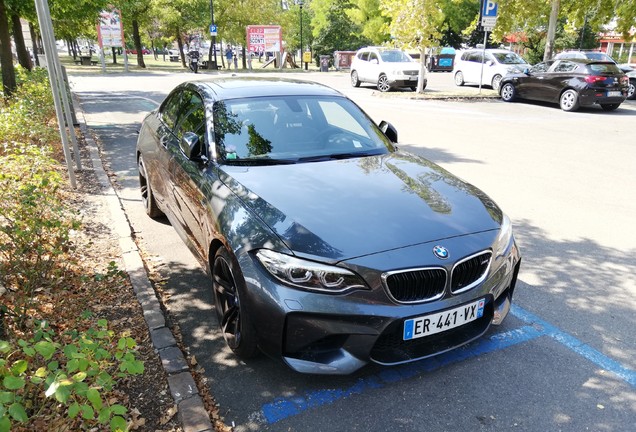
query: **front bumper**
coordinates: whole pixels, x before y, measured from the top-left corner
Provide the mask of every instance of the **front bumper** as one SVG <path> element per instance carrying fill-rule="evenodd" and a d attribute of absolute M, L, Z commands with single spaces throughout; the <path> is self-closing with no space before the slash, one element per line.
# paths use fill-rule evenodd
<path fill-rule="evenodd" d="M 246 306 L 257 330 L 260 349 L 269 356 L 280 358 L 295 371 L 303 373 L 324 374 L 350 374 L 370 362 L 386 365 L 394 365 L 418 360 L 445 352 L 465 344 L 483 335 L 492 324 L 498 325 L 507 315 L 513 295 L 521 259 L 514 241 L 505 256 L 494 259 L 487 278 L 476 287 L 455 295 L 448 293 L 438 300 L 414 304 L 399 304 L 390 300 L 382 286 L 374 284 L 372 278 L 364 276 L 373 288 L 367 291 L 358 291 L 343 295 L 319 294 L 290 288 L 275 282 L 255 258 L 245 255 L 240 259 L 249 293 Z M 405 341 L 402 335 L 405 320 L 461 306 L 480 298 L 485 299 L 484 313 L 481 318 L 459 327 L 429 336 Z M 359 263 L 349 263 L 353 266 L 364 263 L 362 258 Z"/>
<path fill-rule="evenodd" d="M 388 75 L 387 77 L 390 85 L 392 88 L 396 88 L 411 87 L 417 86 L 418 82 L 418 75 Z M 424 79 L 424 83 L 428 82 L 426 76 Z"/>

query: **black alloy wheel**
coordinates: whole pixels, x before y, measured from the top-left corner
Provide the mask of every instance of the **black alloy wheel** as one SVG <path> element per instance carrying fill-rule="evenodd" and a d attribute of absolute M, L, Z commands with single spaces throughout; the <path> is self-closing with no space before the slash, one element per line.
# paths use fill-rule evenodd
<path fill-rule="evenodd" d="M 149 181 L 144 162 L 142 157 L 140 155 L 138 162 L 139 179 L 141 196 L 143 205 L 148 216 L 152 218 L 157 218 L 164 215 L 163 213 L 159 208 L 156 201 Z"/>
<path fill-rule="evenodd" d="M 215 254 L 212 269 L 212 279 L 215 301 L 215 306 L 220 327 L 224 338 L 229 348 L 238 356 L 244 359 L 251 358 L 258 354 L 255 331 L 250 319 L 241 300 L 241 296 L 245 291 L 245 282 L 240 274 L 240 270 L 231 255 L 225 248 L 221 247 Z"/>

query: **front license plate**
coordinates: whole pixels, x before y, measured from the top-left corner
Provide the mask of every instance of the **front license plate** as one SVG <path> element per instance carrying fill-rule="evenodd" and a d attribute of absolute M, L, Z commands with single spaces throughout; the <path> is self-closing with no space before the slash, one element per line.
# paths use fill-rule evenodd
<path fill-rule="evenodd" d="M 418 79 L 418 77 L 416 76 L 410 76 L 409 79 L 411 81 L 417 81 Z"/>
<path fill-rule="evenodd" d="M 406 320 L 404 326 L 403 340 L 410 340 L 435 334 L 455 328 L 475 320 L 482 317 L 484 313 L 485 299 L 481 299 L 474 302 L 457 307 L 446 311 Z"/>
<path fill-rule="evenodd" d="M 608 91 L 607 93 L 607 97 L 620 97 L 622 96 L 622 92 L 620 91 Z"/>

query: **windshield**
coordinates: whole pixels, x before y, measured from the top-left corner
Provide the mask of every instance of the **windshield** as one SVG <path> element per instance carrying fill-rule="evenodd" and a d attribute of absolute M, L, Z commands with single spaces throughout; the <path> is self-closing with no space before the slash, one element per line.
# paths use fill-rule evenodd
<path fill-rule="evenodd" d="M 379 52 L 383 62 L 412 62 L 413 60 L 409 55 L 404 52 L 400 50 L 387 50 Z"/>
<path fill-rule="evenodd" d="M 508 53 L 492 53 L 499 63 L 504 64 L 526 64 L 526 61 L 514 52 Z"/>
<path fill-rule="evenodd" d="M 586 52 L 585 55 L 588 59 L 596 60 L 614 62 L 614 60 L 606 54 L 598 52 Z"/>
<path fill-rule="evenodd" d="M 352 101 L 342 97 L 295 96 L 277 97 L 236 99 L 216 102 L 213 109 L 214 115 L 214 132 L 218 155 L 224 164 L 253 164 L 292 163 L 367 156 L 387 153 L 393 149 L 391 144 L 377 127 Z"/>

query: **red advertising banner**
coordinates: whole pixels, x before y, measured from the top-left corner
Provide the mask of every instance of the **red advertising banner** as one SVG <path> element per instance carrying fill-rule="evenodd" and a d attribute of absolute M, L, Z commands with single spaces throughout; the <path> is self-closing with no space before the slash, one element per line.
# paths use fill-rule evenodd
<path fill-rule="evenodd" d="M 247 27 L 247 48 L 250 53 L 277 52 L 282 52 L 282 32 L 280 26 L 266 25 L 252 25 Z"/>
<path fill-rule="evenodd" d="M 100 14 L 97 26 L 98 41 L 101 48 L 116 47 L 124 47 L 124 36 L 123 25 L 120 11 L 116 9 L 110 10 L 103 10 Z"/>

